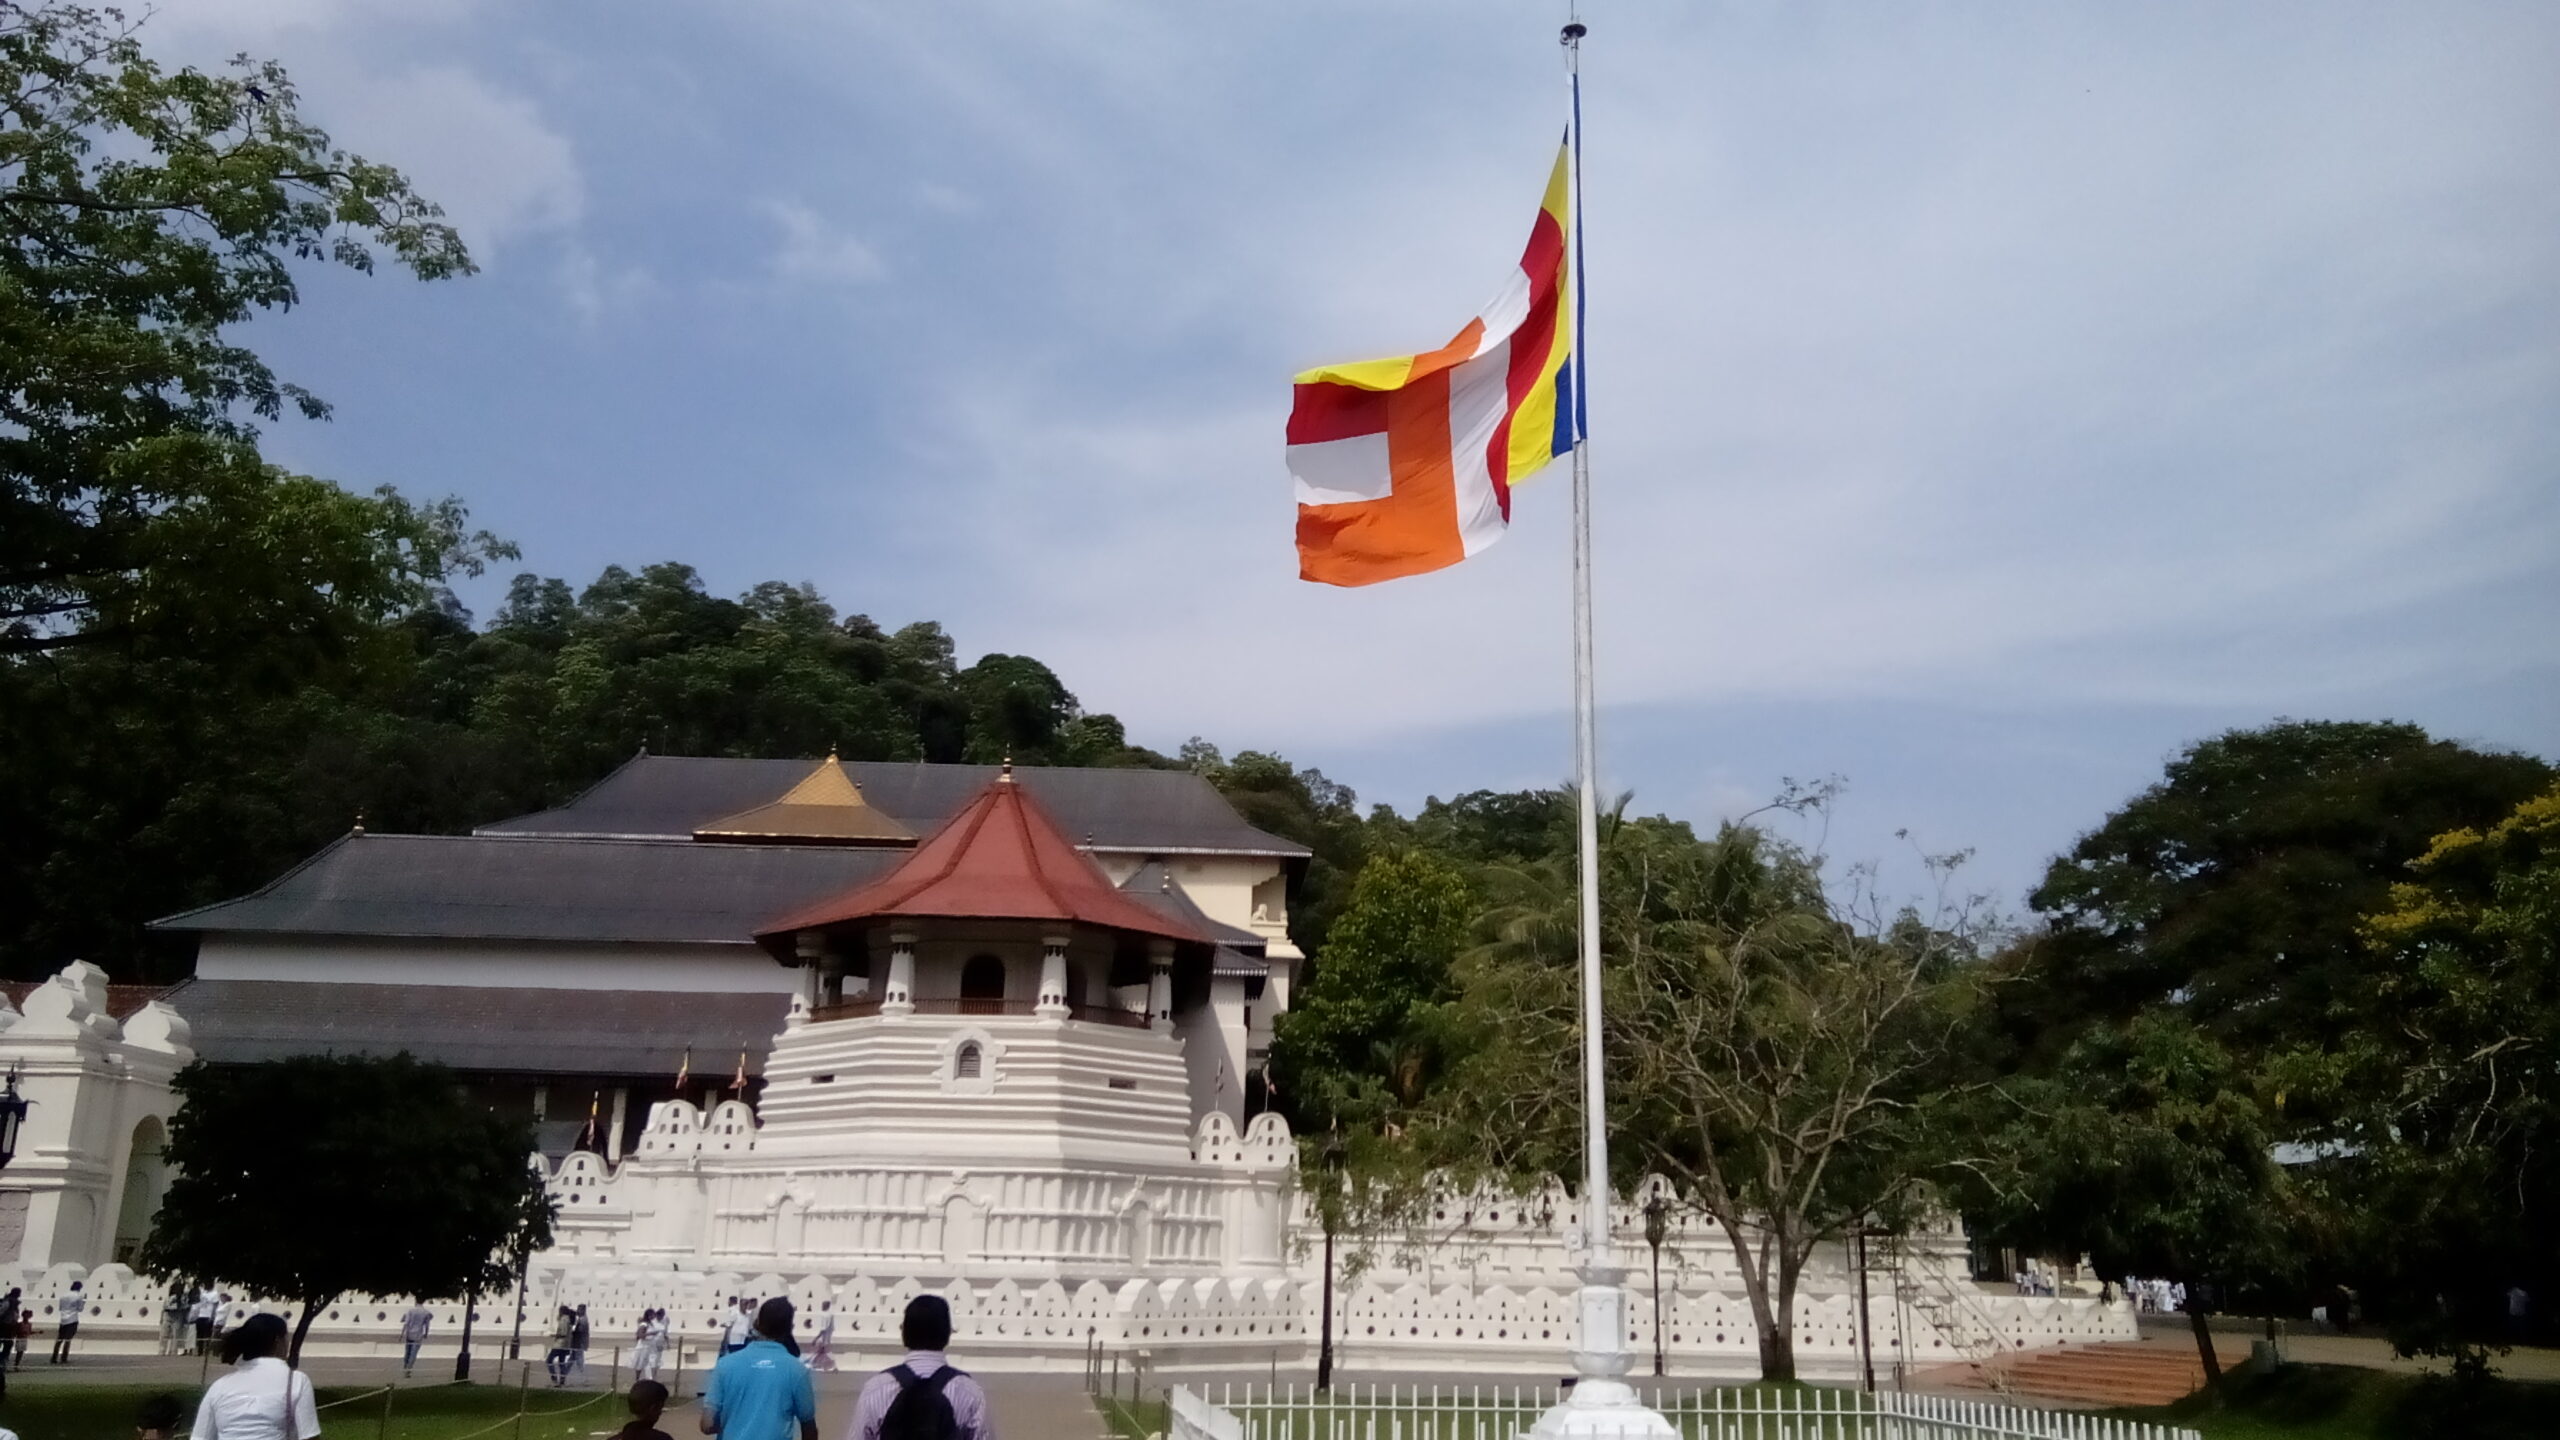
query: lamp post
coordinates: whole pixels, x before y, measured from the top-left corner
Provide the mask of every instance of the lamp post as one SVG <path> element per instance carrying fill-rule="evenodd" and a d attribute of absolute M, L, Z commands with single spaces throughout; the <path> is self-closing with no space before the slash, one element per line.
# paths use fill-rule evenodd
<path fill-rule="evenodd" d="M 1858 1330 L 1863 1388 L 1871 1395 L 1876 1390 L 1872 1351 L 1871 1314 L 1868 1286 L 1868 1259 L 1867 1242 L 1872 1223 L 1872 1216 L 1862 1215 L 1855 1224 L 1854 1231 L 1858 1302 Z"/>
<path fill-rule="evenodd" d="M 1316 1382 L 1317 1390 L 1329 1390 L 1334 1362 L 1333 1334 L 1334 1316 L 1335 1231 L 1338 1213 L 1339 1175 L 1342 1163 L 1342 1141 L 1337 1128 L 1328 1135 L 1321 1153 L 1321 1172 L 1324 1178 L 1324 1189 L 1318 1201 L 1324 1249 L 1321 1297 L 1320 1346 Z"/>
<path fill-rule="evenodd" d="M 1666 1234 L 1669 1205 L 1658 1182 L 1652 1189 L 1643 1207 L 1645 1237 L 1651 1252 L 1654 1357 L 1653 1375 L 1660 1378 L 1666 1374 L 1662 1324 L 1661 1249 Z"/>
<path fill-rule="evenodd" d="M 453 1377 L 457 1383 L 469 1381 L 472 1364 L 471 1341 L 480 1287 L 473 1285 L 466 1295 L 465 1313 Z"/>
<path fill-rule="evenodd" d="M 22 1125 L 31 1103 L 19 1091 L 20 1071 L 14 1064 L 5 1077 L 5 1090 L 0 1090 L 0 1167 L 5 1167 L 16 1155 Z"/>

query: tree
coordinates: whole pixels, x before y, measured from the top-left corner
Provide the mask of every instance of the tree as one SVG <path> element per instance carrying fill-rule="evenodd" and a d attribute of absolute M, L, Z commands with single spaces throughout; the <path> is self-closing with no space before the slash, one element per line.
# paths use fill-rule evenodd
<path fill-rule="evenodd" d="M 313 1319 L 344 1293 L 451 1298 L 512 1283 L 509 1256 L 548 1245 L 552 1207 L 531 1164 L 531 1130 L 473 1102 L 445 1069 L 403 1055 L 390 1058 L 307 1057 L 242 1066 L 191 1065 L 175 1082 L 184 1106 L 172 1121 L 166 1157 L 175 1170 L 142 1256 L 144 1268 L 163 1278 L 210 1277 L 299 1305 L 291 1346 L 296 1360 Z"/>
<path fill-rule="evenodd" d="M 1348 904 L 1331 930 L 1319 962 L 1277 1023 L 1272 1054 L 1284 1106 L 1300 1133 L 1312 1137 L 1344 1125 L 1369 1131 L 1395 1122 L 1419 1102 L 1438 1056 L 1431 1020 L 1434 1007 L 1450 996 L 1452 963 L 1466 941 L 1476 914 L 1472 888 L 1461 872 L 1424 851 L 1376 855 L 1360 872 Z"/>
<path fill-rule="evenodd" d="M 1966 916 L 1853 921 L 1828 906 L 1811 863 L 1749 828 L 1730 826 L 1705 843 L 1672 823 L 1614 820 L 1603 831 L 1603 936 L 1613 1164 L 1622 1185 L 1650 1170 L 1677 1182 L 1681 1202 L 1713 1223 L 1733 1251 L 1754 1318 L 1764 1379 L 1794 1378 L 1793 1301 L 1815 1246 L 1864 1216 L 1897 1210 L 1934 1163 L 1932 1101 L 1977 995 Z M 1555 859 L 1500 871 L 1491 940 L 1463 958 L 1450 1021 L 1458 1054 L 1417 1127 L 1422 1161 L 1459 1184 L 1496 1179 L 1522 1191 L 1579 1168 L 1579 1004 L 1574 882 L 1569 862 Z"/>
<path fill-rule="evenodd" d="M 2302 1138 L 2325 1157 L 2309 1178 L 2342 1232 L 2342 1257 L 2374 1310 L 2408 1351 L 2459 1355 L 2503 1326 L 2503 1291 L 2517 1283 L 2539 1297 L 2559 1288 L 2560 1118 L 2560 787 L 2525 801 L 2494 825 L 2440 834 L 2361 928 L 2374 962 L 2347 1006 L 2356 1023 L 2342 1045 L 2293 1052 L 2279 1069 Z"/>
<path fill-rule="evenodd" d="M 371 271 L 378 250 L 423 279 L 470 272 L 459 237 L 395 170 L 341 152 L 299 115 L 291 79 L 273 62 L 238 61 L 229 75 L 164 69 L 145 57 L 117 11 L 11 7 L 0 20 L 0 259 L 0 657 L 115 644 L 262 652 L 280 638 L 328 647 L 346 625 L 406 609 L 434 581 L 500 547 L 463 529 L 458 505 L 415 507 L 386 491 L 368 499 L 275 470 L 257 457 L 252 419 L 328 413 L 320 399 L 276 376 L 225 328 L 299 298 L 292 262 L 315 259 Z"/>
<path fill-rule="evenodd" d="M 2027 983 L 2013 993 L 2011 1027 L 2031 1044 L 2058 1051 L 2086 1023 L 2125 1020 L 2147 1007 L 2175 1005 L 2221 1040 L 2258 1054 L 2291 1042 L 2334 1040 L 2343 1018 L 2336 1007 L 2354 991 L 2373 958 L 2356 929 L 2436 835 L 2463 826 L 2488 826 L 2552 781 L 2551 767 L 2532 757 L 2467 749 L 2405 724 L 2282 722 L 2197 743 L 2169 765 L 2163 780 L 2133 799 L 2054 862 L 2029 903 L 2050 920 L 2050 933 L 2034 947 Z"/>
<path fill-rule="evenodd" d="M 2048 1253 L 2087 1254 L 2103 1276 L 2151 1276 L 2185 1284 L 2189 1320 L 2209 1383 L 2222 1375 L 2206 1317 L 2240 1289 L 2267 1286 L 2290 1269 L 2300 1214 L 2295 1190 L 2273 1156 L 2275 1134 L 2266 1105 L 2227 1050 L 2183 1018 L 2163 1014 L 2085 1033 L 2050 1076 L 2010 1081 L 1999 1098 L 2005 1113 L 1989 1151 L 1998 1161 L 1968 1210 L 1978 1228 L 2003 1242 Z"/>

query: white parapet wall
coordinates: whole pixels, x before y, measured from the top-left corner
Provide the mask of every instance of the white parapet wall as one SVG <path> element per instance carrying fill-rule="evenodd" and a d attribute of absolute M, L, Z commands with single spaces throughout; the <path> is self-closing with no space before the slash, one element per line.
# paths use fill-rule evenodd
<path fill-rule="evenodd" d="M 994 1369 L 1079 1369 L 1094 1355 L 1136 1357 L 1165 1372 L 1311 1364 L 1320 1333 L 1321 1243 L 1291 1190 L 1295 1147 L 1278 1116 L 1261 1116 L 1241 1135 L 1221 1113 L 1206 1116 L 1180 1164 L 1074 1170 L 1031 1164 L 934 1173 L 912 1163 L 812 1167 L 805 1156 L 763 1157 L 754 1115 L 734 1102 L 705 1113 L 676 1102 L 654 1110 L 644 1141 L 618 1168 L 583 1152 L 544 1170 L 560 1208 L 557 1243 L 528 1274 L 521 1317 L 527 1354 L 538 1352 L 557 1306 L 588 1306 L 597 1369 L 619 1362 L 644 1309 L 668 1309 L 690 1369 L 714 1354 L 729 1298 L 791 1296 L 808 1336 L 832 1313 L 838 1353 L 851 1365 L 894 1357 L 896 1321 L 910 1297 L 929 1291 L 947 1296 L 972 1363 Z M 1335 1323 L 1337 1361 L 1348 1373 L 1449 1372 L 1535 1374 L 1556 1368 L 1572 1331 L 1578 1206 L 1562 1193 L 1452 1201 L 1425 1230 L 1340 1244 Z M 1950 1221 L 1870 1259 L 1867 1339 L 1880 1371 L 1981 1358 L 1985 1353 L 2136 1338 L 2130 1309 L 2085 1298 L 1994 1295 L 1964 1278 L 1961 1233 Z M 1730 1252 L 1703 1227 L 1674 1225 L 1663 1249 L 1662 1344 L 1673 1375 L 1721 1380 L 1757 1375 L 1755 1333 Z M 1794 1307 L 1798 1363 L 1807 1377 L 1850 1377 L 1861 1356 L 1855 1270 L 1838 1247 L 1823 1247 Z M 113 1264 L 90 1274 L 86 1344 L 123 1353 L 158 1346 L 166 1292 Z M 321 1355 L 396 1355 L 403 1298 L 345 1297 L 314 1325 L 312 1347 Z M 1621 1253 L 1633 1258 L 1630 1342 L 1641 1354 L 1654 1348 L 1652 1288 L 1641 1210 L 1621 1203 L 1614 1213 Z M 500 1355 L 518 1323 L 513 1295 L 482 1298 L 474 1353 Z M 19 1273 L 44 1327 L 77 1265 Z M 440 1303 L 430 1356 L 450 1358 L 460 1329 L 461 1305 Z M 834 1216 L 841 1240 L 787 1261 L 778 1249 L 809 1246 L 810 1222 Z M 1151 1228 L 1192 1238 L 1160 1246 L 1139 1236 Z M 281 1307 L 234 1301 L 227 1319 Z"/>
<path fill-rule="evenodd" d="M 832 1315 L 838 1349 L 852 1364 L 896 1354 L 896 1318 L 915 1293 L 946 1295 L 971 1362 L 995 1368 L 1076 1368 L 1105 1353 L 1170 1371 L 1307 1365 L 1322 1333 L 1323 1240 L 1297 1184 L 1297 1143 L 1277 1114 L 1238 1127 L 1224 1108 L 1199 1106 L 1178 1037 L 1139 1018 L 967 1013 L 822 1020 L 797 1002 L 768 1063 L 762 1107 L 660 1103 L 620 1165 L 585 1151 L 537 1165 L 559 1207 L 553 1240 L 514 1293 L 480 1298 L 474 1354 L 495 1358 L 519 1331 L 538 1354 L 559 1305 L 588 1307 L 595 1366 L 614 1364 L 647 1308 L 667 1309 L 690 1367 L 714 1350 L 730 1297 L 792 1296 L 808 1336 Z M 117 1023 L 96 968 L 75 964 L 31 994 L 22 1015 L 0 1006 L 0 1064 L 20 1064 L 35 1107 L 0 1194 L 15 1186 L 20 1262 L 0 1279 L 23 1290 L 45 1335 L 71 1282 L 84 1282 L 83 1348 L 128 1353 L 160 1349 L 173 1317 L 167 1290 L 112 1259 L 144 1230 L 166 1179 L 157 1144 L 176 1103 L 168 1082 L 192 1057 L 184 1019 L 155 1003 Z M 1338 1362 L 1351 1372 L 1553 1372 L 1572 1337 L 1581 1202 L 1557 1187 L 1542 1194 L 1452 1196 L 1397 1234 L 1339 1237 L 1332 1320 Z M 2086 1298 L 1993 1295 L 1967 1278 L 1962 1231 L 1950 1220 L 1870 1254 L 1861 1322 L 1859 1273 L 1838 1245 L 1822 1247 L 1804 1275 L 1791 1319 L 1802 1374 L 1846 1378 L 1869 1346 L 1881 1370 L 2136 1336 L 2131 1309 Z M 1674 1375 L 1723 1379 L 1757 1374 L 1755 1332 L 1735 1258 L 1721 1236 L 1650 1181 L 1672 1204 L 1660 1256 L 1660 1344 Z M 404 1297 L 345 1296 L 314 1322 L 310 1344 L 321 1355 L 396 1355 Z M 1655 1348 L 1654 1268 L 1640 1208 L 1621 1200 L 1611 1211 L 1618 1252 L 1631 1262 L 1630 1343 Z M 465 1307 L 438 1303 L 430 1355 L 452 1358 Z M 226 1305 L 225 1324 L 277 1306 L 242 1295 Z"/>

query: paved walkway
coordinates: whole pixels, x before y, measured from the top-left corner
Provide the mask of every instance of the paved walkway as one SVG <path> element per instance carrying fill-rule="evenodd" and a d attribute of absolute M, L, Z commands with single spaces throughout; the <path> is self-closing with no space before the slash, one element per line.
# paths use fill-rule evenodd
<path fill-rule="evenodd" d="M 1107 1433 L 1076 1373 L 996 1373 L 979 1376 L 988 1394 L 1000 1440 L 1105 1440 Z M 192 1357 L 98 1356 L 63 1366 L 48 1365 L 38 1361 L 9 1375 L 9 1386 L 164 1384 L 179 1390 L 194 1390 L 206 1368 Z M 820 1440 L 845 1440 L 857 1394 L 875 1361 L 855 1359 L 866 1368 L 817 1376 Z M 394 1360 L 313 1358 L 305 1367 L 321 1386 L 377 1386 L 400 1379 Z M 486 1356 L 475 1359 L 474 1379 L 482 1384 L 514 1386 L 519 1375 L 516 1361 L 502 1367 Z M 412 1385 L 449 1383 L 453 1364 L 449 1356 L 434 1366 L 422 1361 Z M 604 1389 L 611 1378 L 628 1385 L 628 1373 L 613 1377 L 598 1366 L 569 1388 L 592 1393 Z M 608 1433 L 622 1422 L 620 1413 L 607 1402 L 597 1413 L 612 1415 L 611 1424 L 599 1422 L 598 1433 Z M 694 1434 L 689 1412 L 682 1424 L 663 1427 L 680 1438 Z M 537 1360 L 531 1378 L 531 1390 L 548 1389 Z M 687 1396 L 698 1388 L 699 1373 L 688 1373 L 683 1384 Z M 969 1369 L 965 1354 L 959 1357 L 961 1368 Z"/>

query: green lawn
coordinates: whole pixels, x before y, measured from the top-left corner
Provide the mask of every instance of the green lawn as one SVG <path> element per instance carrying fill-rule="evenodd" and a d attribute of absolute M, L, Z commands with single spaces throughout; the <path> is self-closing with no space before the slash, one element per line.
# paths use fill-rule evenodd
<path fill-rule="evenodd" d="M 2197 1428 L 2208 1440 L 2296 1440 L 2302 1436 L 2326 1440 L 2543 1440 L 2555 1433 L 2554 1406 L 2560 1404 L 2560 1387 L 2497 1380 L 2467 1397 L 2449 1380 L 2346 1367 L 2289 1365 L 2269 1375 L 2231 1375 L 2222 1397 L 2201 1393 L 2169 1407 L 2113 1411 L 2122 1418 L 2165 1422 Z"/>
<path fill-rule="evenodd" d="M 319 1392 L 323 1433 L 331 1440 L 454 1440 L 479 1433 L 489 1440 L 515 1440 L 519 1391 L 494 1385 L 445 1384 L 403 1387 L 392 1393 L 387 1427 L 382 1394 L 367 1387 L 323 1387 Z M 17 1385 L 0 1404 L 0 1424 L 29 1440 L 132 1440 L 136 1408 L 150 1395 L 173 1392 L 186 1402 L 189 1421 L 198 1392 L 194 1387 L 142 1385 Z M 617 1395 L 563 1394 L 537 1389 L 522 1395 L 525 1414 L 520 1434 L 528 1440 L 576 1440 L 618 1428 L 625 1417 Z"/>

